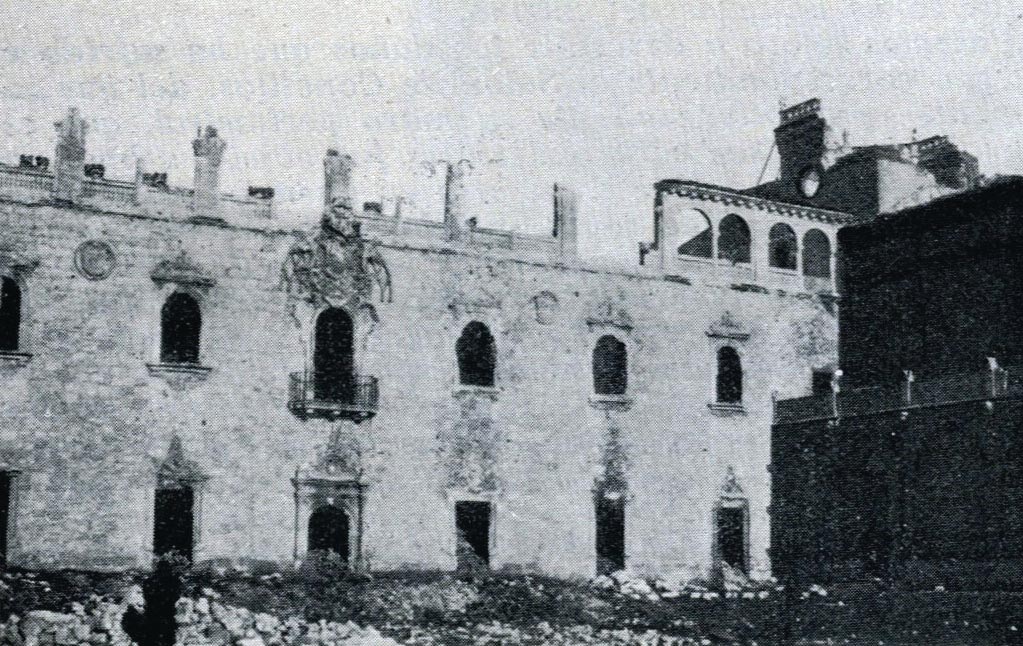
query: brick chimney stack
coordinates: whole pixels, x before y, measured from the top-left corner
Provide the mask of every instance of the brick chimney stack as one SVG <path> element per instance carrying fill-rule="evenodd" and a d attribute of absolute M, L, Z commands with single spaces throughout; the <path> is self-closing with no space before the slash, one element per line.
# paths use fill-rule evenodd
<path fill-rule="evenodd" d="M 220 198 L 219 187 L 219 169 L 226 146 L 226 142 L 218 136 L 216 128 L 208 125 L 204 132 L 200 131 L 193 143 L 193 150 L 195 158 L 195 166 L 193 188 L 193 210 L 198 214 L 215 217 L 218 211 Z"/>
<path fill-rule="evenodd" d="M 563 185 L 554 184 L 553 192 L 554 214 L 554 222 L 553 235 L 558 241 L 561 255 L 573 257 L 577 255 L 577 196 L 575 192 Z"/>
<path fill-rule="evenodd" d="M 88 126 L 78 113 L 77 109 L 72 107 L 64 119 L 55 123 L 58 138 L 55 155 L 53 193 L 54 199 L 74 203 L 80 199 L 84 180 L 85 138 Z"/>

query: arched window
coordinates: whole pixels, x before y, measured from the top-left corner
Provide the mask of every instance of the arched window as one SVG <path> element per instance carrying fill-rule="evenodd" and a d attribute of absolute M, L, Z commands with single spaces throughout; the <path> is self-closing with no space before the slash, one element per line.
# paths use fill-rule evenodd
<path fill-rule="evenodd" d="M 494 339 L 487 327 L 478 321 L 473 321 L 465 327 L 456 344 L 456 349 L 459 371 L 460 383 L 466 385 L 488 387 L 493 387 L 495 382 L 494 376 L 496 364 L 496 347 Z"/>
<path fill-rule="evenodd" d="M 777 223 L 769 230 L 769 266 L 785 269 L 795 270 L 797 266 L 797 239 L 794 230 L 788 225 L 784 223 Z"/>
<path fill-rule="evenodd" d="M 738 352 L 732 347 L 726 346 L 719 349 L 717 355 L 717 369 L 716 396 L 717 402 L 739 404 L 742 400 L 743 376 L 741 362 Z"/>
<path fill-rule="evenodd" d="M 350 401 L 354 393 L 354 326 L 351 318 L 344 310 L 337 308 L 328 308 L 319 314 L 316 320 L 314 339 L 313 362 L 313 390 L 316 399 L 327 401 Z"/>
<path fill-rule="evenodd" d="M 730 214 L 721 220 L 719 227 L 718 250 L 718 258 L 726 260 L 734 264 L 741 263 L 749 263 L 751 259 L 751 236 L 749 227 L 745 220 L 736 214 Z"/>
<path fill-rule="evenodd" d="M 830 262 L 831 250 L 830 242 L 826 234 L 817 229 L 811 229 L 804 235 L 802 255 L 804 275 L 812 277 L 825 278 L 831 278 L 831 266 Z"/>
<path fill-rule="evenodd" d="M 677 252 L 681 255 L 708 258 L 712 258 L 712 231 L 710 221 L 702 212 L 694 209 L 687 209 L 678 214 L 678 238 L 681 242 Z"/>
<path fill-rule="evenodd" d="M 168 297 L 161 310 L 161 361 L 165 363 L 198 363 L 199 354 L 201 323 L 201 312 L 198 302 L 191 295 L 176 291 Z"/>
<path fill-rule="evenodd" d="M 627 350 L 625 344 L 613 336 L 605 335 L 598 340 L 593 351 L 593 369 L 594 393 L 600 395 L 622 395 L 626 394 L 628 373 L 627 362 Z"/>
<path fill-rule="evenodd" d="M 16 281 L 8 277 L 3 277 L 0 292 L 0 351 L 7 351 L 12 352 L 19 350 L 19 340 L 21 316 L 21 291 Z"/>

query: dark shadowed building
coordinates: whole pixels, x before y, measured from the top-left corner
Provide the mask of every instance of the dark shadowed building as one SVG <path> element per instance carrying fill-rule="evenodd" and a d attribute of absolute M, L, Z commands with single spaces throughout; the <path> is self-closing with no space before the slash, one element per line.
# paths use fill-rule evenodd
<path fill-rule="evenodd" d="M 1023 178 L 1010 177 L 840 231 L 839 239 L 842 304 L 839 320 L 841 383 L 819 395 L 776 402 L 772 443 L 772 557 L 777 574 L 824 580 L 888 577 L 912 584 L 969 587 L 1018 587 L 1023 580 L 1023 438 L 1020 433 L 1023 390 L 1020 366 L 1023 262 L 1019 257 L 1020 223 L 1023 218 Z"/>

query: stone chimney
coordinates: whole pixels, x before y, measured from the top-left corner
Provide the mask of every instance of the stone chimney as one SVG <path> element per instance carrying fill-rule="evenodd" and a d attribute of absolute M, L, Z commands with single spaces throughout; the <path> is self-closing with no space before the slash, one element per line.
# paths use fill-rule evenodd
<path fill-rule="evenodd" d="M 466 198 L 466 184 L 465 179 L 467 172 L 471 167 L 470 163 L 466 160 L 462 160 L 456 163 L 448 163 L 446 172 L 445 185 L 444 219 L 445 239 L 451 241 L 460 238 L 461 222 L 464 215 Z"/>
<path fill-rule="evenodd" d="M 573 257 L 577 255 L 577 196 L 574 191 L 562 185 L 554 184 L 553 193 L 554 219 L 553 236 L 558 240 L 561 255 Z"/>
<path fill-rule="evenodd" d="M 67 116 L 61 121 L 55 123 L 58 138 L 56 148 L 54 171 L 53 199 L 74 203 L 81 199 L 84 177 L 85 137 L 88 126 L 80 116 L 76 108 L 70 108 Z"/>
<path fill-rule="evenodd" d="M 193 210 L 198 214 L 215 217 L 218 211 L 220 198 L 219 185 L 219 170 L 226 142 L 219 137 L 215 128 L 208 125 L 204 131 L 197 132 L 197 137 L 193 142 L 193 150 L 195 158 L 195 166 L 193 188 Z"/>
<path fill-rule="evenodd" d="M 324 158 L 324 213 L 332 213 L 340 217 L 352 217 L 354 213 L 351 191 L 351 176 L 355 165 L 351 155 L 340 155 L 336 149 L 329 149 Z"/>
<path fill-rule="evenodd" d="M 821 114 L 821 102 L 815 98 L 779 111 L 780 124 L 775 130 L 775 138 L 780 160 L 780 179 L 785 190 L 795 193 L 797 180 L 803 171 L 820 166 L 827 147 L 828 126 Z"/>

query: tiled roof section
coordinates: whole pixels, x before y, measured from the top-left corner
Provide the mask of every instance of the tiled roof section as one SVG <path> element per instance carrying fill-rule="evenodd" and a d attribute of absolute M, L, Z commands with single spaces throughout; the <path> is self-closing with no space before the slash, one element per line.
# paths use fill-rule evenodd
<path fill-rule="evenodd" d="M 815 221 L 841 225 L 857 221 L 856 216 L 843 212 L 806 206 L 762 198 L 737 190 L 693 181 L 681 180 L 663 180 L 655 184 L 655 189 L 659 192 L 668 192 L 681 197 L 720 203 L 787 215 Z"/>

